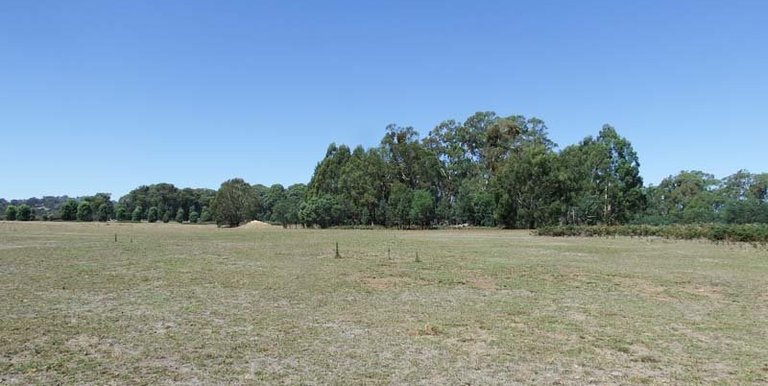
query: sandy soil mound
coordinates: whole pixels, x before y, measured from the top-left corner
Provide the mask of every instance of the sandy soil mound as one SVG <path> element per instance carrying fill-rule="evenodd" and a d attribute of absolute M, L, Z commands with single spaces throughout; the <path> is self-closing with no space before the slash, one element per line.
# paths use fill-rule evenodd
<path fill-rule="evenodd" d="M 264 222 L 256 220 L 253 220 L 240 227 L 245 228 L 271 228 L 274 226 Z"/>

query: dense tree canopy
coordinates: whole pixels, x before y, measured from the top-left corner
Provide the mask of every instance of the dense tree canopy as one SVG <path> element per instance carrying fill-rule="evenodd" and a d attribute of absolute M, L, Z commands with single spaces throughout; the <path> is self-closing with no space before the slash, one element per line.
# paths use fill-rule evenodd
<path fill-rule="evenodd" d="M 159 217 L 159 211 L 157 207 L 153 206 L 148 209 L 147 214 L 147 221 L 150 223 L 154 223 L 158 221 Z"/>
<path fill-rule="evenodd" d="M 140 206 L 136 206 L 132 212 L 131 219 L 131 220 L 135 222 L 141 222 L 144 211 L 143 213 L 143 208 Z"/>
<path fill-rule="evenodd" d="M 324 158 L 318 165 L 308 187 L 308 199 L 328 196 L 337 202 L 339 216 L 332 225 L 374 224 L 403 227 L 454 224 L 534 228 L 540 225 L 563 222 L 586 223 L 621 223 L 629 221 L 644 207 L 645 201 L 637 156 L 630 143 L 609 126 L 605 125 L 596 138 L 588 137 L 580 143 L 557 153 L 555 143 L 548 138 L 546 125 L 540 119 L 517 116 L 501 117 L 492 112 L 477 112 L 462 123 L 452 120 L 441 122 L 423 139 L 413 127 L 388 126 L 379 146 L 368 150 L 358 146 L 352 153 L 346 145 L 331 144 Z"/>
<path fill-rule="evenodd" d="M 86 201 L 82 201 L 78 206 L 77 214 L 76 215 L 77 221 L 88 222 L 93 221 L 93 212 L 90 204 Z"/>
<path fill-rule="evenodd" d="M 22 204 L 17 208 L 16 219 L 18 221 L 29 221 L 33 220 L 33 212 L 31 208 L 27 205 L 26 204 Z"/>
<path fill-rule="evenodd" d="M 65 203 L 60 210 L 60 216 L 62 220 L 67 221 L 73 221 L 77 219 L 77 214 L 78 204 L 76 200 L 72 199 L 68 199 Z"/>
<path fill-rule="evenodd" d="M 239 178 L 234 178 L 223 183 L 216 194 L 212 204 L 212 208 L 216 222 L 221 225 L 227 225 L 231 227 L 236 227 L 248 219 L 253 210 L 257 205 L 257 199 L 253 188 L 243 180 Z"/>
<path fill-rule="evenodd" d="M 119 206 L 116 210 L 115 219 L 119 221 L 126 221 L 130 220 L 130 217 L 125 207 Z"/>
<path fill-rule="evenodd" d="M 657 186 L 651 186 L 646 189 L 648 200 L 648 208 L 639 218 L 637 222 L 656 224 L 721 222 L 738 224 L 755 223 L 768 223 L 768 198 L 765 193 L 768 189 L 768 173 L 753 174 L 745 170 L 741 170 L 718 181 L 713 175 L 700 171 L 682 171 L 676 175 L 667 177 Z"/>
<path fill-rule="evenodd" d="M 203 207 L 210 206 L 216 191 L 211 189 L 200 189 L 186 188 L 180 189 L 172 184 L 166 183 L 157 183 L 159 184 L 147 185 L 138 187 L 119 199 L 118 203 L 122 207 L 129 213 L 135 214 L 136 208 L 140 209 L 139 216 L 133 216 L 134 221 L 137 221 L 137 217 L 141 219 L 146 219 L 148 214 L 144 212 L 150 208 L 155 207 L 158 212 L 158 220 L 165 218 L 167 213 L 169 218 L 175 218 L 180 208 L 185 213 L 183 222 L 188 220 L 187 214 L 193 211 L 201 211 Z"/>

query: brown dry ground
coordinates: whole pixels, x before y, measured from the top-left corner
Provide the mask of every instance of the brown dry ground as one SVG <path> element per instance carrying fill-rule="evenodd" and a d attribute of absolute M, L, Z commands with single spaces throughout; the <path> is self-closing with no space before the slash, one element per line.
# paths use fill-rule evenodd
<path fill-rule="evenodd" d="M 758 384 L 768 382 L 768 252 L 744 246 L 716 246 L 709 243 L 635 239 L 559 239 L 530 236 L 527 232 L 471 229 L 436 231 L 303 230 L 274 227 L 234 229 L 172 224 L 0 223 L 0 384 L 580 384 Z M 342 258 L 333 258 L 338 241 Z"/>

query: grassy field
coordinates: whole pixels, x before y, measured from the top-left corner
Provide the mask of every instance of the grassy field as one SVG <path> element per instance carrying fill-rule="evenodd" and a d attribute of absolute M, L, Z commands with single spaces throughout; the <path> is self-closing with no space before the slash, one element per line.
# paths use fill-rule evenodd
<path fill-rule="evenodd" d="M 741 246 L 717 246 L 704 242 L 634 239 L 564 238 L 532 237 L 527 232 L 492 230 L 412 231 L 240 229 L 161 224 L 0 223 L 0 384 L 240 384 L 606 384 L 744 384 L 768 382 L 768 251 Z M 343 258 L 333 258 L 336 241 Z"/>

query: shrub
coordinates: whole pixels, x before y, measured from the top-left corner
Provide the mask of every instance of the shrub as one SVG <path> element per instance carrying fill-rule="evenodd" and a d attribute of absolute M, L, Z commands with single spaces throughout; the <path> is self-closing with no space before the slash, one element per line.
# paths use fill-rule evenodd
<path fill-rule="evenodd" d="M 16 216 L 16 220 L 21 221 L 28 221 L 32 220 L 32 209 L 27 205 L 23 204 L 18 207 Z"/>
<path fill-rule="evenodd" d="M 535 231 L 536 235 L 559 237 L 607 237 L 611 236 L 648 237 L 661 237 L 669 239 L 680 239 L 684 240 L 705 239 L 715 242 L 743 242 L 763 245 L 768 243 L 768 224 L 690 224 L 686 225 L 676 224 L 657 226 L 652 225 L 594 226 L 552 226 L 542 227 Z"/>
<path fill-rule="evenodd" d="M 9 221 L 15 221 L 17 218 L 17 207 L 13 205 L 10 205 L 6 207 L 5 214 L 5 219 Z"/>

